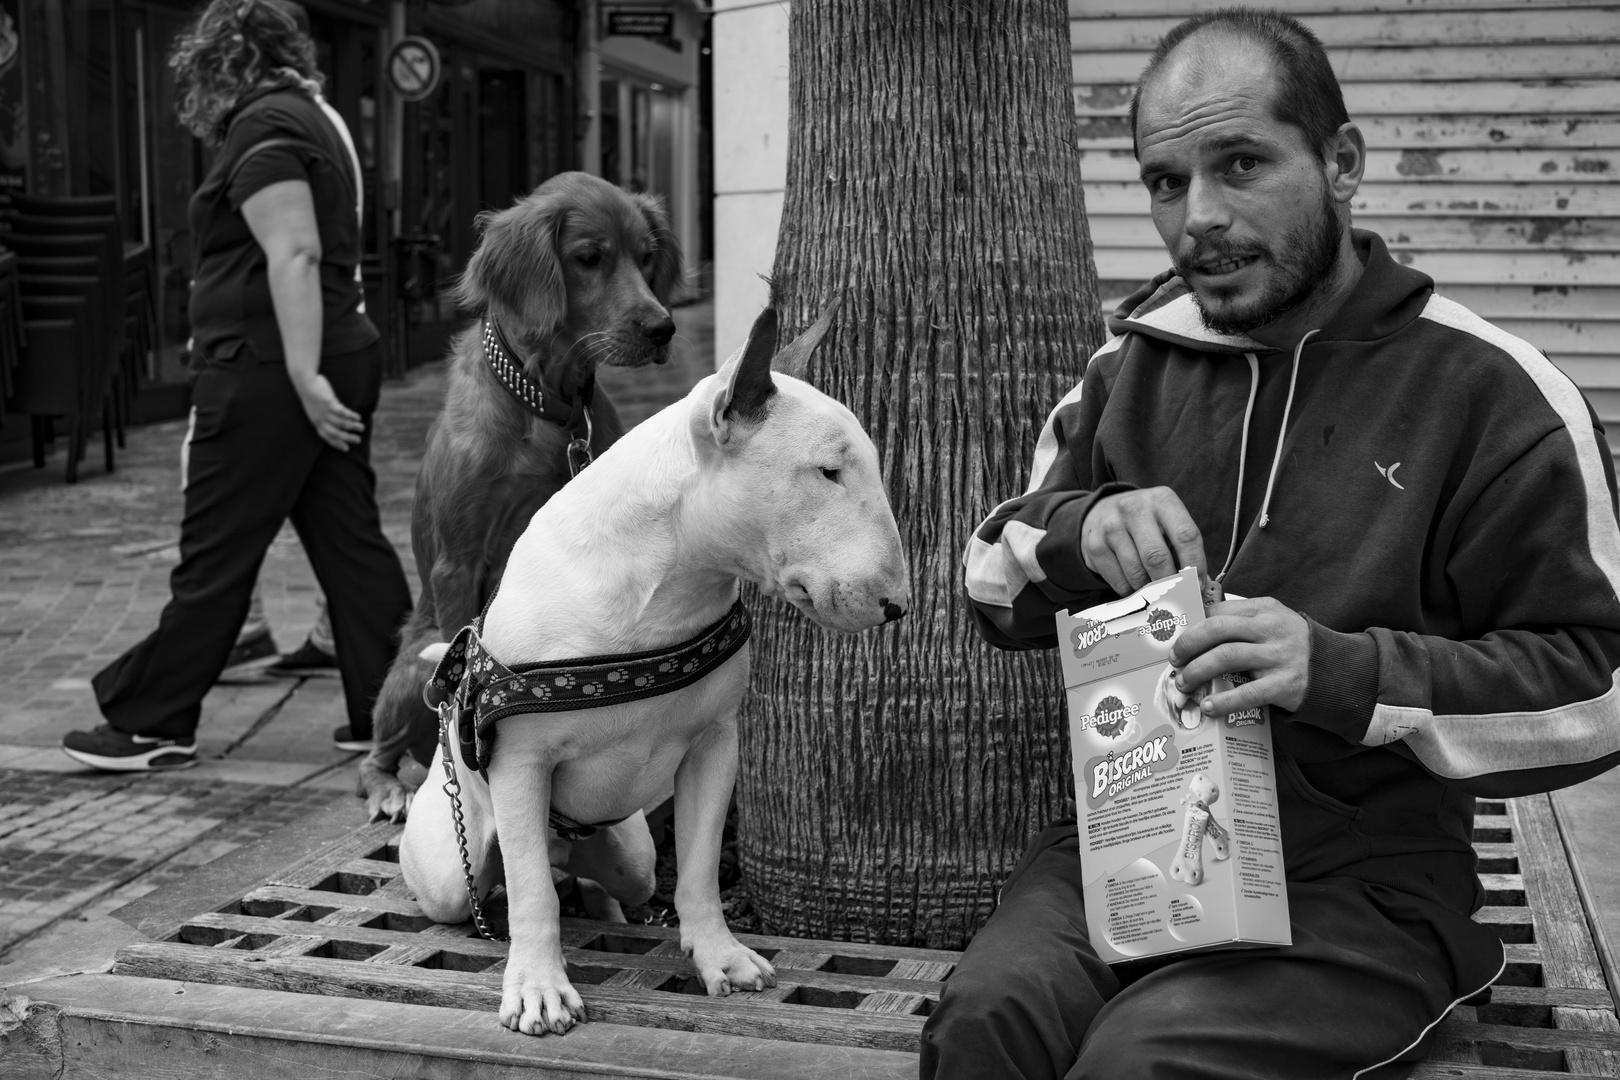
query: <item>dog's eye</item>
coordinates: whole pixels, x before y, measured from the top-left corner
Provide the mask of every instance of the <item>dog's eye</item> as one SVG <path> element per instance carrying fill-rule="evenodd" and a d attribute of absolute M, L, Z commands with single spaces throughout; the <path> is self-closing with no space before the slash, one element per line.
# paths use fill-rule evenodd
<path fill-rule="evenodd" d="M 588 268 L 594 268 L 600 264 L 602 257 L 600 253 L 595 251 L 582 254 L 577 256 L 577 261 L 582 265 Z"/>
<path fill-rule="evenodd" d="M 827 468 L 823 467 L 820 471 L 825 478 L 835 483 L 841 483 L 841 470 L 833 468 Z"/>

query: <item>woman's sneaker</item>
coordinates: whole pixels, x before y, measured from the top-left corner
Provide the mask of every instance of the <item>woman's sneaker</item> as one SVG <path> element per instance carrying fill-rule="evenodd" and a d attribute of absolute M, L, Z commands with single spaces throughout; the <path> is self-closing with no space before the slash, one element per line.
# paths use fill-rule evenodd
<path fill-rule="evenodd" d="M 368 734 L 362 738 L 357 736 L 348 724 L 334 730 L 333 736 L 334 746 L 340 750 L 352 752 L 370 752 L 374 745 L 372 736 Z"/>
<path fill-rule="evenodd" d="M 85 765 L 106 771 L 158 771 L 191 767 L 197 763 L 195 735 L 184 740 L 133 735 L 104 724 L 92 730 L 70 732 L 62 739 L 62 749 L 71 758 Z"/>
<path fill-rule="evenodd" d="M 289 677 L 334 676 L 338 674 L 337 658 L 307 639 L 297 650 L 283 655 L 265 669 L 265 674 L 275 677 Z"/>
<path fill-rule="evenodd" d="M 227 658 L 226 665 L 217 678 L 216 682 L 232 682 L 244 680 L 258 681 L 258 677 L 263 674 L 270 662 L 276 660 L 279 654 L 268 627 L 238 640 Z"/>

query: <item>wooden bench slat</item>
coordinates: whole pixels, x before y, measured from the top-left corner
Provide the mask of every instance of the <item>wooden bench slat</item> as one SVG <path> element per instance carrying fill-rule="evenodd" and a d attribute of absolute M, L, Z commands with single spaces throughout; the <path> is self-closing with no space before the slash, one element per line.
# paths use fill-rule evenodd
<path fill-rule="evenodd" d="M 423 910 L 414 899 L 383 894 L 387 887 L 366 895 L 344 894 L 279 885 L 268 885 L 253 890 L 244 896 L 243 903 L 258 902 L 279 902 L 305 906 L 336 907 L 413 917 L 423 917 Z"/>
<path fill-rule="evenodd" d="M 869 1012 L 890 1013 L 908 1015 L 913 1014 L 930 998 L 921 994 L 886 991 L 870 995 L 861 1001 L 855 1008 L 858 1012 Z"/>
<path fill-rule="evenodd" d="M 855 942 L 817 943 L 824 947 L 831 944 L 838 956 L 887 960 L 917 960 L 957 964 L 962 954 L 958 951 L 925 949 L 909 947 L 873 945 Z M 804 939 L 752 934 L 737 934 L 738 941 L 754 949 L 791 950 L 805 949 L 807 943 Z M 614 925 L 610 933 L 621 936 L 663 939 L 680 936 L 677 928 L 649 925 Z M 560 921 L 565 931 L 571 927 L 585 927 L 597 934 L 604 933 L 602 924 L 566 918 Z"/>
<path fill-rule="evenodd" d="M 1527 906 L 1533 915 L 1536 939 L 1541 949 L 1545 984 L 1595 989 L 1606 987 L 1586 919 L 1548 797 L 1539 795 L 1512 800 L 1509 807 L 1520 852 L 1521 873 L 1524 878 Z"/>
<path fill-rule="evenodd" d="M 1491 1004 L 1500 1004 L 1551 1006 L 1565 1006 L 1577 1008 L 1605 1009 L 1612 1006 L 1607 992 L 1580 988 L 1570 988 L 1539 986 L 1520 986 L 1503 984 L 1491 987 Z"/>
<path fill-rule="evenodd" d="M 204 947 L 165 942 L 144 942 L 120 949 L 113 973 L 332 996 L 368 998 L 489 1012 L 499 1009 L 502 978 L 488 974 L 364 964 L 305 957 L 261 959 L 263 953 L 221 952 Z M 577 985 L 593 1020 L 716 1034 L 734 1034 L 794 1042 L 822 1043 L 915 1052 L 924 1018 L 751 1000 L 746 992 L 719 999 L 677 993 Z"/>
<path fill-rule="evenodd" d="M 454 940 L 466 937 L 461 927 L 441 924 L 433 924 L 411 935 L 421 943 L 415 943 L 390 946 L 379 953 L 365 959 L 365 963 L 413 966 L 421 964 L 443 951 L 443 939 Z"/>
<path fill-rule="evenodd" d="M 1425 1062 L 1418 1065 L 1411 1075 L 1410 1080 L 1547 1080 L 1551 1077 L 1556 1077 L 1560 1080 L 1599 1080 L 1605 1074 L 1590 1074 L 1552 1073 L 1542 1070 L 1445 1061 L 1447 1062 Z"/>
<path fill-rule="evenodd" d="M 1611 1003 L 1601 1009 L 1563 1007 L 1554 1007 L 1552 1011 L 1554 1024 L 1561 1032 L 1582 1031 L 1595 1031 L 1620 1036 L 1620 1023 L 1613 1014 Z M 1571 1071 L 1591 1073 L 1608 1076 L 1620 1076 L 1620 1039 L 1616 1040 L 1614 1050 L 1601 1050 L 1572 1045 L 1565 1052 L 1566 1062 Z"/>
<path fill-rule="evenodd" d="M 308 923 L 218 912 L 212 912 L 188 921 L 186 925 L 232 933 L 301 936 L 319 927 L 318 943 L 329 940 L 350 944 L 376 946 L 382 949 L 419 946 L 420 934 L 323 921 Z M 661 981 L 672 975 L 692 975 L 691 962 L 680 954 L 678 938 L 664 938 L 648 953 L 620 953 L 564 946 L 564 956 L 568 963 L 582 967 L 613 967 L 661 972 Z M 915 980 L 824 971 L 813 968 L 801 969 L 772 961 L 781 979 L 823 990 L 862 993 L 890 991 L 938 997 L 937 983 L 929 990 L 918 986 Z M 470 956 L 506 959 L 508 944 L 457 934 L 454 939 L 441 941 L 431 952 L 451 951 Z M 824 964 L 832 954 L 808 953 L 803 950 L 784 950 L 785 955 Z M 352 919 L 366 913 L 342 912 L 343 917 Z"/>
<path fill-rule="evenodd" d="M 1572 1048 L 1585 1048 L 1602 1051 L 1620 1052 L 1620 1032 L 1610 1032 L 1534 1027 L 1471 1022 L 1447 1019 L 1435 1027 L 1435 1036 L 1461 1039 L 1476 1043 L 1491 1043 L 1521 1048 L 1568 1051 Z"/>
<path fill-rule="evenodd" d="M 1529 907 L 1505 906 L 1484 906 L 1473 917 L 1476 922 L 1494 925 L 1533 925 L 1533 919 Z"/>
<path fill-rule="evenodd" d="M 329 844 L 272 876 L 268 884 L 283 885 L 308 888 L 335 873 L 340 865 L 353 859 L 367 857 L 387 845 L 396 841 L 403 828 L 385 821 L 367 825 Z"/>

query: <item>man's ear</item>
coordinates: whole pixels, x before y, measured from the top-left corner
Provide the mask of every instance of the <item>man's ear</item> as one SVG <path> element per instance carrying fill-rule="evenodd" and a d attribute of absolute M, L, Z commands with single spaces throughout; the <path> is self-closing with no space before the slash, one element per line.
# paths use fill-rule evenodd
<path fill-rule="evenodd" d="M 1367 151 L 1364 137 L 1358 126 L 1352 122 L 1347 122 L 1339 127 L 1328 147 L 1326 174 L 1331 194 L 1335 202 L 1346 204 L 1354 197 L 1364 176 Z"/>
<path fill-rule="evenodd" d="M 776 371 L 797 378 L 802 378 L 814 353 L 827 333 L 842 303 L 842 295 L 830 302 L 814 323 L 777 354 L 774 364 Z"/>
<path fill-rule="evenodd" d="M 777 392 L 771 377 L 771 362 L 776 352 L 778 321 L 774 307 L 767 307 L 756 319 L 739 359 L 728 367 L 726 382 L 710 404 L 710 428 L 716 443 L 723 446 L 732 440 L 739 422 L 754 423 L 764 419 L 770 396 Z"/>
<path fill-rule="evenodd" d="M 535 345 L 550 335 L 567 319 L 567 300 L 558 247 L 566 213 L 562 201 L 554 196 L 529 195 L 503 211 L 481 213 L 477 219 L 481 239 L 455 289 L 456 298 L 462 308 L 491 313 L 510 339 Z"/>

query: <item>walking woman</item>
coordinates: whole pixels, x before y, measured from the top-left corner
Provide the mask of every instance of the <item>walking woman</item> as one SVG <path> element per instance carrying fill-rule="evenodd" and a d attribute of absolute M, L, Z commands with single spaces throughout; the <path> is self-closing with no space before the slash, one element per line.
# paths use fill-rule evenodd
<path fill-rule="evenodd" d="M 399 558 L 381 531 L 369 454 L 371 423 L 382 380 L 379 335 L 365 312 L 360 283 L 359 168 L 347 131 L 329 118 L 303 10 L 288 0 L 213 0 L 177 42 L 171 62 L 181 94 L 180 119 L 194 134 L 220 147 L 212 169 L 189 205 L 196 261 L 189 309 L 198 377 L 179 561 L 157 630 L 93 678 L 104 725 L 66 734 L 62 749 L 75 760 L 100 769 L 139 772 L 194 764 L 200 702 L 226 663 L 266 550 L 284 521 L 291 518 L 327 598 L 349 718 L 335 740 L 352 746 L 370 737 L 370 708 L 395 647 L 395 635 L 411 604 Z"/>

